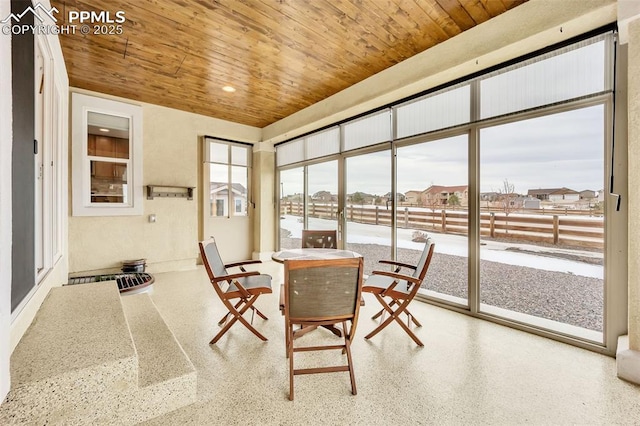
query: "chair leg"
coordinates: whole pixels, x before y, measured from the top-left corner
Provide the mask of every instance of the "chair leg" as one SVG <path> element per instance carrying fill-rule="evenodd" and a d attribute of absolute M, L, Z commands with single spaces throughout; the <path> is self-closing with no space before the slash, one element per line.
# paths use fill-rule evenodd
<path fill-rule="evenodd" d="M 256 330 L 242 315 L 249 309 L 250 309 L 258 296 L 254 296 L 248 299 L 243 299 L 234 306 L 226 300 L 225 304 L 229 310 L 228 315 L 233 315 L 233 318 L 227 322 L 220 332 L 210 341 L 210 344 L 215 344 L 229 329 L 236 321 L 240 321 L 246 327 L 255 335 L 263 341 L 267 341 L 268 339 Z M 244 304 L 239 311 L 236 307 L 241 305 Z"/>
<path fill-rule="evenodd" d="M 289 400 L 293 402 L 294 396 L 294 364 L 293 341 L 293 327 L 291 324 L 287 324 L 287 337 L 288 335 L 287 342 L 288 340 L 287 347 L 287 355 L 289 359 L 289 373 L 290 385 Z"/>
<path fill-rule="evenodd" d="M 342 322 L 343 326 L 345 342 L 345 348 L 350 377 L 352 390 L 352 395 L 357 395 L 357 391 L 355 377 L 350 347 L 350 343 L 351 329 L 347 335 L 347 327 L 345 322 Z"/>
<path fill-rule="evenodd" d="M 374 336 L 385 327 L 394 319 L 391 315 L 390 317 L 383 321 L 373 330 L 369 334 L 365 336 L 365 339 L 369 339 Z M 383 312 L 386 311 L 393 315 L 393 310 L 389 307 L 384 298 L 377 294 L 374 294 L 376 298 L 383 307 Z"/>
<path fill-rule="evenodd" d="M 260 310 L 253 306 L 251 307 L 252 311 L 252 316 L 251 325 L 253 322 L 253 314 L 257 314 L 263 319 L 268 321 L 268 317 L 261 312 Z M 224 315 L 218 323 L 218 325 L 220 325 L 224 324 L 227 320 L 230 314 L 229 312 L 225 315 Z M 245 301 L 246 303 L 246 299 L 242 299 L 239 302 L 238 301 L 234 307 L 236 309 L 238 309 Z"/>
<path fill-rule="evenodd" d="M 383 307 L 390 315 L 387 319 L 382 322 L 371 332 L 365 336 L 365 339 L 369 339 L 374 336 L 393 321 L 396 321 L 414 341 L 419 346 L 423 347 L 424 345 L 418 338 L 411 330 L 398 316 L 405 311 L 410 301 L 408 300 L 404 302 L 394 311 L 379 294 L 375 294 L 375 295 L 379 302 Z"/>
<path fill-rule="evenodd" d="M 229 315 L 232 313 L 228 312 L 219 320 L 218 325 L 221 326 L 228 320 Z M 239 302 L 238 301 L 234 307 L 236 309 L 237 309 L 242 305 L 243 301 L 242 298 Z"/>
<path fill-rule="evenodd" d="M 268 316 L 267 318 L 260 310 L 255 307 L 252 307 L 252 308 L 258 316 L 265 320 L 268 320 Z"/>
<path fill-rule="evenodd" d="M 240 316 L 236 317 L 238 321 L 239 321 L 243 324 L 253 333 L 259 338 L 264 341 L 267 341 L 268 339 L 260 333 L 241 315 L 248 309 L 249 309 L 256 299 L 256 297 L 253 297 L 249 302 L 249 304 L 244 306 L 242 310 L 240 312 Z"/>
<path fill-rule="evenodd" d="M 286 323 L 286 319 L 284 323 L 285 331 L 285 348 L 286 356 L 288 359 L 289 355 L 289 340 L 290 336 L 289 335 L 289 330 L 287 322 Z"/>
<path fill-rule="evenodd" d="M 410 320 L 409 319 L 413 322 L 416 327 L 422 327 L 421 323 L 417 320 L 413 314 L 407 309 L 404 310 L 408 317 L 408 321 Z M 397 304 L 398 306 L 402 303 L 398 300 L 394 299 L 391 304 L 388 305 L 393 308 L 394 304 Z M 409 323 L 406 324 L 409 325 Z"/>
<path fill-rule="evenodd" d="M 373 316 L 372 317 L 374 320 L 378 318 L 382 315 L 382 319 L 384 319 L 384 313 L 386 312 L 385 309 L 381 309 L 380 311 Z M 392 302 L 388 305 L 391 307 L 393 307 L 395 303 L 399 304 L 400 303 L 396 300 L 392 300 Z"/>
<path fill-rule="evenodd" d="M 416 317 L 407 310 L 406 311 L 409 320 L 410 319 L 413 322 L 416 327 L 422 327 L 422 325 L 416 318 Z M 387 312 L 383 309 L 382 309 L 370 318 L 374 319 L 374 320 L 382 316 L 382 320 L 384 320 L 384 313 Z M 394 304 L 400 304 L 400 301 L 394 300 L 388 305 L 393 308 Z"/>
<path fill-rule="evenodd" d="M 376 314 L 371 317 L 371 319 L 375 320 L 376 319 L 380 317 L 380 316 L 384 314 L 385 310 L 383 309 L 382 309 L 376 313 Z"/>
<path fill-rule="evenodd" d="M 413 322 L 416 327 L 422 327 L 422 325 L 415 317 L 410 311 L 407 310 L 405 311 L 408 317 L 408 322 L 409 320 L 409 319 Z M 409 325 L 409 322 L 406 324 Z"/>
<path fill-rule="evenodd" d="M 421 327 L 422 326 L 416 318 L 407 310 L 406 312 L 408 317 L 417 327 Z M 376 319 L 382 316 L 381 320 L 384 320 L 384 315 L 386 311 L 382 309 L 373 316 L 371 318 L 375 320 Z M 388 306 L 392 307 L 396 304 L 400 305 L 400 301 L 394 300 Z"/>
<path fill-rule="evenodd" d="M 237 317 L 234 316 L 231 320 L 227 322 L 223 328 L 218 332 L 210 342 L 209 344 L 215 344 L 229 329 L 236 321 Z"/>
<path fill-rule="evenodd" d="M 228 311 L 227 314 L 226 314 L 219 320 L 217 324 L 220 326 L 222 326 L 228 319 L 229 315 Z"/>

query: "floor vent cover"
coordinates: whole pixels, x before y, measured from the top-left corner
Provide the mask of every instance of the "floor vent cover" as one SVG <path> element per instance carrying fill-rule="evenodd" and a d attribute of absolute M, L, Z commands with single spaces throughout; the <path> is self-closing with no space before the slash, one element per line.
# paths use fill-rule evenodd
<path fill-rule="evenodd" d="M 151 274 L 145 273 L 119 273 L 117 274 L 107 274 L 90 276 L 76 277 L 70 277 L 67 285 L 82 284 L 115 280 L 121 293 L 127 292 L 135 290 L 140 290 L 148 286 L 154 282 L 154 278 Z"/>

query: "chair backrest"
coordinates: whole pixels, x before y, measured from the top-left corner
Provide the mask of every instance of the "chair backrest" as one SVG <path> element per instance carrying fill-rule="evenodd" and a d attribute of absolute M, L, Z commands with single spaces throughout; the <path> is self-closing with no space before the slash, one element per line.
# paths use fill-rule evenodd
<path fill-rule="evenodd" d="M 228 275 L 228 273 L 224 263 L 221 258 L 215 240 L 212 238 L 208 240 L 199 242 L 199 246 L 202 259 L 208 274 L 210 278 L 218 277 Z"/>
<path fill-rule="evenodd" d="M 304 229 L 306 230 L 302 230 L 302 248 L 330 248 L 337 249 L 337 234 L 336 230 L 308 230 Z"/>
<path fill-rule="evenodd" d="M 426 274 L 432 258 L 434 250 L 435 244 L 430 236 L 426 242 L 422 253 L 418 263 L 417 262 L 416 268 L 412 275 L 422 281 Z"/>
<path fill-rule="evenodd" d="M 363 258 L 346 258 L 344 259 L 316 260 L 285 260 L 284 264 L 285 274 L 285 316 L 295 324 L 295 320 L 311 321 L 334 320 L 352 320 L 354 329 L 360 305 L 363 274 Z"/>

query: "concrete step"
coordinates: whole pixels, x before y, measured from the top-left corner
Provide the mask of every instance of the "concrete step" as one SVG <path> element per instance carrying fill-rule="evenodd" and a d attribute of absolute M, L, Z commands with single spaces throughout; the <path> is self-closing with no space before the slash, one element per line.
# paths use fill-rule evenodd
<path fill-rule="evenodd" d="M 196 376 L 195 369 L 166 325 L 148 295 L 142 294 L 121 297 L 114 281 L 53 288 L 47 297 L 33 322 L 12 355 L 11 362 L 12 388 L 4 403 L 0 407 L 0 424 L 133 424 L 163 414 L 196 401 Z"/>
<path fill-rule="evenodd" d="M 55 423 L 66 417 L 79 402 L 99 400 L 101 395 L 116 394 L 136 389 L 138 365 L 136 353 L 123 310 L 117 286 L 112 282 L 52 288 L 36 316 L 11 356 L 11 390 L 0 409 L 0 424 L 40 422 L 44 420 Z"/>
<path fill-rule="evenodd" d="M 154 406 L 153 411 L 156 416 L 192 403 L 196 401 L 196 388 L 197 377 L 195 368 L 169 328 L 164 321 L 148 294 L 142 293 L 122 297 L 122 303 L 129 325 L 137 353 L 138 363 L 138 377 L 139 395 L 153 402 L 150 406 Z"/>

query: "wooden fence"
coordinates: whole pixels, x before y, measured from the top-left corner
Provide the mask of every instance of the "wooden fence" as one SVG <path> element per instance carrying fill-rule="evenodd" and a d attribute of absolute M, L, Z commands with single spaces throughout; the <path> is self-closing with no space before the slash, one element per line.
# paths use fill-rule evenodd
<path fill-rule="evenodd" d="M 480 236 L 546 243 L 564 246 L 604 249 L 604 217 L 577 216 L 573 210 L 571 216 L 564 215 L 564 210 L 551 215 L 550 209 L 541 212 L 537 210 L 529 210 L 524 214 L 481 211 L 480 218 Z M 401 206 L 397 211 L 397 227 L 402 228 L 465 235 L 468 231 L 468 216 L 466 211 L 444 210 L 428 210 Z M 366 224 L 390 226 L 392 211 L 382 206 L 359 206 L 349 205 L 345 210 L 347 221 Z M 308 207 L 309 217 L 335 220 L 337 216 L 337 204 L 310 203 Z M 303 216 L 303 203 L 288 202 L 281 205 L 281 214 Z"/>

